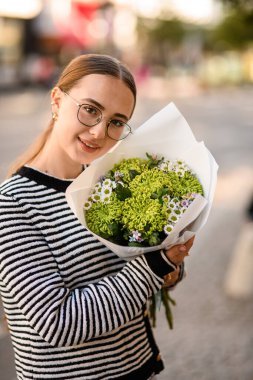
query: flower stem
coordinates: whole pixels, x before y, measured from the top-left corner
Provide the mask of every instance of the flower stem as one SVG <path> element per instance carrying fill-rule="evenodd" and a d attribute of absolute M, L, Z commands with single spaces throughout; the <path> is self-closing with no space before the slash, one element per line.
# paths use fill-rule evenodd
<path fill-rule="evenodd" d="M 175 307 L 176 303 L 174 299 L 170 297 L 169 291 L 164 288 L 161 290 L 161 294 L 162 302 L 165 308 L 165 312 L 167 321 L 169 325 L 170 329 L 173 329 L 173 316 L 170 304 L 174 305 Z"/>

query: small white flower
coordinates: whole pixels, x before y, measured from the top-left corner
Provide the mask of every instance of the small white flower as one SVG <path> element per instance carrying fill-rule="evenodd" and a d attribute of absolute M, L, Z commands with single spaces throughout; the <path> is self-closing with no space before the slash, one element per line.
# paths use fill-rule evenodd
<path fill-rule="evenodd" d="M 102 188 L 101 183 L 97 182 L 99 183 L 96 183 L 94 187 L 94 192 L 93 190 L 94 193 L 99 192 L 101 192 Z"/>
<path fill-rule="evenodd" d="M 101 194 L 101 200 L 103 203 L 107 203 L 106 199 L 107 200 L 111 200 L 110 199 L 112 192 L 112 188 L 103 188 L 103 190 Z"/>
<path fill-rule="evenodd" d="M 92 194 L 91 197 L 93 202 L 97 202 L 101 200 L 101 198 L 100 194 L 96 193 Z"/>
<path fill-rule="evenodd" d="M 172 211 L 173 210 L 177 208 L 177 202 L 175 202 L 172 198 L 168 204 L 168 209 L 169 207 Z"/>
<path fill-rule="evenodd" d="M 173 223 L 177 223 L 178 219 L 179 221 L 180 215 L 176 214 L 175 212 L 171 212 L 169 216 L 168 221 Z"/>
<path fill-rule="evenodd" d="M 91 208 L 92 204 L 92 202 L 88 200 L 88 201 L 85 202 L 83 208 L 84 206 L 84 210 L 87 210 Z"/>
<path fill-rule="evenodd" d="M 167 172 L 171 171 L 172 169 L 173 171 L 173 164 L 172 162 L 168 160 L 169 161 L 165 161 L 160 164 L 159 163 L 159 168 L 164 171 Z"/>
<path fill-rule="evenodd" d="M 103 188 L 112 187 L 112 180 L 107 178 L 107 180 L 106 178 L 103 182 Z"/>
<path fill-rule="evenodd" d="M 170 233 L 171 233 L 174 227 L 172 224 L 167 224 L 166 226 L 165 224 L 164 231 L 168 236 Z"/>
<path fill-rule="evenodd" d="M 107 188 L 103 188 L 102 191 L 102 196 L 107 196 L 111 195 L 112 191 L 112 188 L 110 187 L 105 187 Z"/>
<path fill-rule="evenodd" d="M 163 202 L 167 207 L 171 199 L 169 195 L 165 195 L 162 197 Z"/>

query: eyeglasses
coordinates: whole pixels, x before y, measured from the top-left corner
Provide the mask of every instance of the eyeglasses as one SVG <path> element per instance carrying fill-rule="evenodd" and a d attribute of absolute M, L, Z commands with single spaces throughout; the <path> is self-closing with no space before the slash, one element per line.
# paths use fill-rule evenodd
<path fill-rule="evenodd" d="M 78 106 L 77 117 L 80 123 L 88 127 L 92 127 L 100 123 L 103 117 L 101 110 L 93 105 L 87 104 L 81 104 L 69 94 L 66 92 L 62 91 L 64 94 L 69 96 L 75 103 Z M 124 139 L 132 132 L 130 126 L 121 120 L 117 119 L 112 119 L 107 122 L 106 129 L 107 136 L 114 140 L 119 141 Z"/>

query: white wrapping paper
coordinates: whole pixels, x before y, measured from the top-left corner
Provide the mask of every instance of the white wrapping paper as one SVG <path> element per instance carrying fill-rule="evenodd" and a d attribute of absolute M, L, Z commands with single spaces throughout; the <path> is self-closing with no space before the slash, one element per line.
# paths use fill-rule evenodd
<path fill-rule="evenodd" d="M 83 206 L 99 177 L 104 174 L 123 158 L 139 157 L 146 158 L 146 152 L 165 157 L 165 159 L 175 160 L 177 159 L 184 160 L 197 176 L 203 187 L 204 191 L 204 198 L 199 194 L 176 224 L 172 232 L 159 246 L 147 247 L 132 247 L 120 246 L 102 238 L 90 231 L 99 240 L 119 256 L 127 260 L 146 252 L 158 250 L 162 248 L 168 248 L 176 244 L 183 243 L 198 232 L 206 223 L 212 204 L 216 185 L 218 165 L 209 151 L 205 146 L 203 142 L 197 142 L 187 122 L 173 103 L 171 103 L 153 116 L 141 126 L 130 136 L 116 145 L 113 150 L 95 161 L 82 173 L 76 178 L 68 188 L 66 192 L 66 198 L 72 210 L 81 223 L 88 229 L 86 224 Z"/>

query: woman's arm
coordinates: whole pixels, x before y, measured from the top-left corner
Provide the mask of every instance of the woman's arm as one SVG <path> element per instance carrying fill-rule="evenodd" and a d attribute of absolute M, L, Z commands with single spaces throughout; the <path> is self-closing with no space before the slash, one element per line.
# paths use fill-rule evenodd
<path fill-rule="evenodd" d="M 70 346 L 77 345 L 120 327 L 138 315 L 149 297 L 160 289 L 164 281 L 163 276 L 168 273 L 174 271 L 175 267 L 165 260 L 160 253 L 139 257 L 127 263 L 117 275 L 105 277 L 96 283 L 90 284 L 82 288 L 70 289 L 66 287 L 50 250 L 40 231 L 33 225 L 26 212 L 18 202 L 10 197 L 0 195 L 0 273 L 1 279 L 33 329 L 46 341 L 54 346 Z"/>

